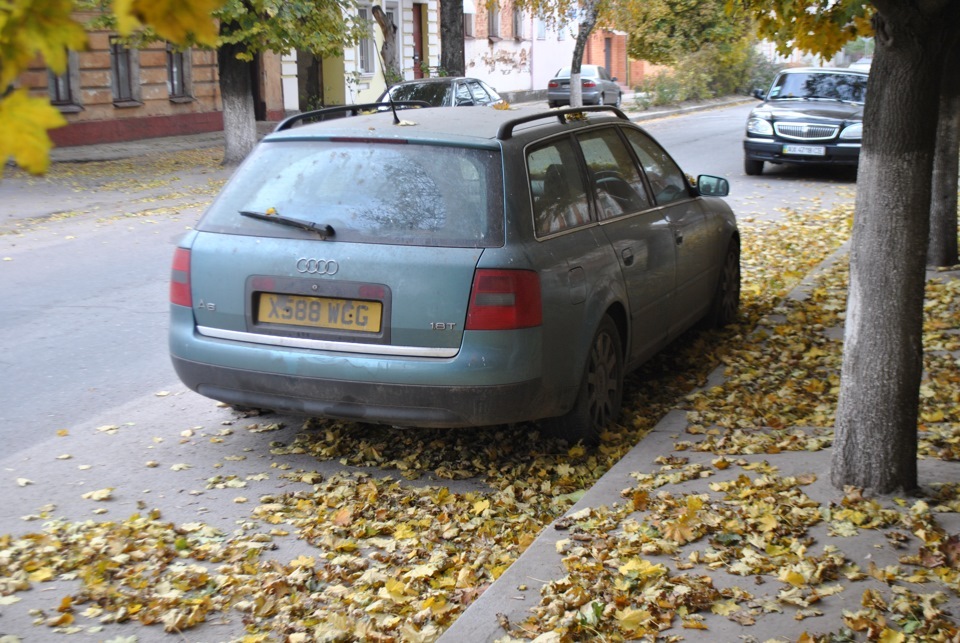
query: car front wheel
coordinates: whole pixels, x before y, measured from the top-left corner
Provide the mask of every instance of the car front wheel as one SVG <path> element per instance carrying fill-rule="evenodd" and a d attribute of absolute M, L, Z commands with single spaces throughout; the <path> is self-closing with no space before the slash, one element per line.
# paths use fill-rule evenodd
<path fill-rule="evenodd" d="M 762 174 L 764 162 L 759 160 L 749 159 L 744 159 L 744 170 L 747 175 L 752 176 L 758 176 Z"/>
<path fill-rule="evenodd" d="M 602 91 L 598 97 L 596 105 L 601 106 L 605 104 L 604 95 Z"/>
<path fill-rule="evenodd" d="M 581 441 L 587 444 L 599 443 L 600 433 L 619 416 L 622 402 L 624 373 L 622 343 L 617 326 L 609 316 L 605 316 L 598 327 L 591 344 L 577 397 L 573 407 L 566 415 L 544 421 L 549 432 L 572 443 Z"/>
<path fill-rule="evenodd" d="M 616 100 L 614 104 L 614 106 L 618 108 L 621 106 L 622 102 L 622 92 L 618 91 Z"/>

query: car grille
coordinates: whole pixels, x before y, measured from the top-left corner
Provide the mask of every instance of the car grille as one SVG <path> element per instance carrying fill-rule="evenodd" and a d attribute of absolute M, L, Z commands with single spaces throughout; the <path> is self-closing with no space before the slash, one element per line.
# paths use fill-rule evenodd
<path fill-rule="evenodd" d="M 781 122 L 774 125 L 777 135 L 783 138 L 802 141 L 808 141 L 827 140 L 836 137 L 839 129 L 838 125 Z"/>

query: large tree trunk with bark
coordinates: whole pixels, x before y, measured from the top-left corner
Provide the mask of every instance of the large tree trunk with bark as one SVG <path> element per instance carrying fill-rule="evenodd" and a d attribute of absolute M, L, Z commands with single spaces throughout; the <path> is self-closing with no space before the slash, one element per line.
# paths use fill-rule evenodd
<path fill-rule="evenodd" d="M 464 29 L 463 6 L 462 0 L 440 0 L 440 34 L 441 40 L 440 67 L 448 76 L 465 76 Z"/>
<path fill-rule="evenodd" d="M 219 83 L 223 110 L 225 149 L 223 165 L 234 165 L 240 163 L 254 147 L 257 141 L 257 136 L 251 78 L 251 63 L 238 59 L 236 54 L 244 52 L 242 45 L 234 44 L 223 44 L 218 51 Z"/>
<path fill-rule="evenodd" d="M 581 75 L 582 60 L 588 40 L 596 24 L 598 16 L 595 2 L 590 2 L 583 10 L 583 15 L 580 23 L 571 63 L 570 84 L 570 107 L 583 107 Z"/>
<path fill-rule="evenodd" d="M 952 266 L 958 264 L 958 174 L 960 170 L 960 66 L 960 45 L 955 44 L 950 57 L 945 64 L 938 122 L 937 143 L 932 179 L 932 198 L 930 218 L 930 231 L 927 263 L 931 266 Z"/>
<path fill-rule="evenodd" d="M 933 163 L 943 60 L 949 42 L 960 25 L 960 13 L 952 0 L 939 0 L 918 4 L 908 0 L 873 0 L 878 12 L 874 19 L 877 48 L 871 71 L 864 120 L 864 135 L 858 179 L 850 260 L 850 275 L 839 402 L 837 411 L 831 476 L 834 486 L 854 485 L 880 494 L 917 487 L 917 427 L 919 387 L 922 374 L 922 319 Z"/>

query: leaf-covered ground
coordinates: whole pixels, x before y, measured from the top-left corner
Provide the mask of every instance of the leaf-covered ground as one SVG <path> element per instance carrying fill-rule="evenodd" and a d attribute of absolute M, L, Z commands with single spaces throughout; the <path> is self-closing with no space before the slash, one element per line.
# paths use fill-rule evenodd
<path fill-rule="evenodd" d="M 890 592 L 863 592 L 862 608 L 837 623 L 813 624 L 808 640 L 952 640 L 958 629 L 939 606 L 957 588 L 958 542 L 937 523 L 936 514 L 959 507 L 956 484 L 943 484 L 931 498 L 882 504 L 851 491 L 834 507 L 815 502 L 803 491 L 817 476 L 782 476 L 776 466 L 744 457 L 828 448 L 837 388 L 846 273 L 843 258 L 805 283 L 806 298 L 784 297 L 847 238 L 851 211 L 844 208 L 812 215 L 787 213 L 781 222 L 742 222 L 744 287 L 741 323 L 724 331 L 693 331 L 628 378 L 623 421 L 595 449 L 545 439 L 533 424 L 466 431 L 409 431 L 337 422 L 307 421 L 294 440 L 272 444 L 273 465 L 289 484 L 284 491 L 235 501 L 252 505 L 248 518 L 229 533 L 202 522 L 174 524 L 149 507 L 124 521 L 49 521 L 32 533 L 0 535 L 0 607 L 54 579 L 73 579 L 77 591 L 50 599 L 48 608 L 35 614 L 37 631 L 96 635 L 104 623 L 140 623 L 179 633 L 211 620 L 244 623 L 244 641 L 434 641 L 538 536 L 673 409 L 687 410 L 690 429 L 651 471 L 638 471 L 618 506 L 594 508 L 566 519 L 565 578 L 546 584 L 541 603 L 524 623 L 504 623 L 506 639 L 579 640 L 670 639 L 696 634 L 704 614 L 723 614 L 746 627 L 767 613 L 792 605 L 803 618 L 815 618 L 818 605 L 861 577 L 883 578 Z M 945 278 L 929 284 L 921 451 L 925 458 L 960 459 L 960 418 L 957 379 L 958 280 Z M 843 538 L 871 529 L 904 549 L 901 567 L 860 569 L 843 555 Z M 306 457 L 345 465 L 335 476 L 286 463 Z M 832 548 L 810 554 L 811 529 L 829 525 Z M 275 542 L 293 538 L 304 544 L 292 561 L 274 556 Z M 714 476 L 709 493 L 685 494 L 677 485 Z M 209 485 L 244 490 L 245 480 L 214 475 Z M 749 587 L 759 580 L 782 588 L 762 600 Z M 709 466 L 689 462 L 690 453 L 710 453 Z M 705 571 L 726 573 L 734 581 L 715 584 Z M 454 490 L 454 480 L 475 480 L 475 490 Z M 110 503 L 110 489 L 102 489 L 87 500 Z M 720 363 L 726 367 L 723 380 L 707 380 Z M 269 432 L 269 416 L 251 419 Z M 672 555 L 669 567 L 650 558 Z M 920 583 L 920 592 L 903 583 Z"/>

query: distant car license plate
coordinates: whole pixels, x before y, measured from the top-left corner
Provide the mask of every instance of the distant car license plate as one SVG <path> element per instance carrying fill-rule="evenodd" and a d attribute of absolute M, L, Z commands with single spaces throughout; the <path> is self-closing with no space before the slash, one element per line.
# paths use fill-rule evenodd
<path fill-rule="evenodd" d="M 381 327 L 382 303 L 375 301 L 313 297 L 306 297 L 286 294 L 260 293 L 257 319 L 258 323 L 273 323 L 326 329 L 349 330 L 367 332 L 379 332 Z"/>
<path fill-rule="evenodd" d="M 825 156 L 826 151 L 824 146 L 792 145 L 783 145 L 783 154 L 807 155 L 816 156 Z"/>

